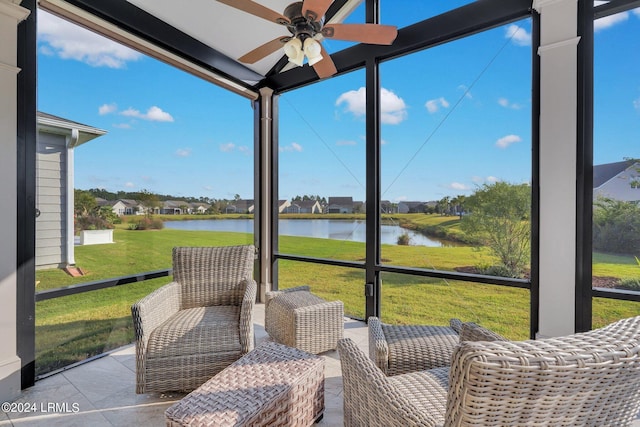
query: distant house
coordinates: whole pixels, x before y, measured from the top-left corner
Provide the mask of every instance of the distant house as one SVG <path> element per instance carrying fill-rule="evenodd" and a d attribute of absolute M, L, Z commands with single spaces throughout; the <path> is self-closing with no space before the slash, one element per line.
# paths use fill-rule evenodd
<path fill-rule="evenodd" d="M 242 213 L 244 214 L 249 213 L 253 213 L 254 209 L 254 199 L 240 199 L 229 203 L 225 208 L 224 213 Z"/>
<path fill-rule="evenodd" d="M 288 207 L 290 206 L 290 202 L 287 200 L 278 200 L 278 212 L 281 213 L 285 212 Z"/>
<path fill-rule="evenodd" d="M 74 247 L 74 149 L 83 144 L 104 135 L 106 131 L 42 112 L 37 112 L 37 138 L 36 159 L 37 163 L 36 176 L 36 206 L 38 214 L 36 221 L 36 252 L 35 261 L 36 269 L 53 268 L 61 268 L 75 264 Z"/>
<path fill-rule="evenodd" d="M 297 201 L 291 202 L 289 206 L 286 208 L 285 212 L 288 213 L 305 214 L 309 213 L 314 214 L 318 214 L 322 213 L 322 208 L 320 204 L 317 200 L 305 200 L 303 201 Z"/>
<path fill-rule="evenodd" d="M 199 202 L 189 203 L 189 213 L 192 214 L 203 214 L 207 212 L 207 211 L 211 206 L 210 204 L 204 203 Z"/>
<path fill-rule="evenodd" d="M 390 202 L 390 201 L 386 200 L 382 200 L 380 203 L 380 212 L 384 214 L 388 214 L 397 213 L 397 205 Z"/>
<path fill-rule="evenodd" d="M 402 201 L 397 204 L 398 213 L 424 213 L 427 206 L 425 202 L 415 201 Z"/>
<path fill-rule="evenodd" d="M 119 199 L 125 206 L 124 215 L 140 215 L 144 214 L 144 206 L 137 201 L 132 199 Z"/>
<path fill-rule="evenodd" d="M 162 206 L 160 209 L 160 214 L 173 215 L 177 215 L 184 214 L 188 213 L 189 203 L 179 200 L 168 200 L 163 202 L 162 201 Z"/>
<path fill-rule="evenodd" d="M 634 202 L 640 202 L 640 163 L 633 160 L 624 161 L 593 166 L 593 198 L 604 197 L 616 200 Z"/>
<path fill-rule="evenodd" d="M 354 213 L 354 205 L 352 197 L 329 197 L 328 204 L 325 210 L 326 213 Z"/>
<path fill-rule="evenodd" d="M 127 207 L 121 200 L 106 200 L 101 198 L 95 197 L 97 206 L 102 207 L 110 207 L 114 214 L 120 216 L 124 215 Z"/>

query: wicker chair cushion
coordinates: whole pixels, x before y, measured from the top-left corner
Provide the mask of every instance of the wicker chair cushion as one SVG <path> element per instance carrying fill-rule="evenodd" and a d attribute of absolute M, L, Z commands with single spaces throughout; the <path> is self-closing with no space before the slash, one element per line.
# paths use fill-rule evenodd
<path fill-rule="evenodd" d="M 447 399 L 449 372 L 449 367 L 433 368 L 427 371 L 413 372 L 395 376 L 389 378 L 389 383 L 411 402 L 411 410 L 415 410 L 419 412 L 429 414 L 437 424 L 443 424 L 446 411 L 446 407 L 445 403 Z"/>
<path fill-rule="evenodd" d="M 150 336 L 148 345 L 149 353 L 149 358 L 162 358 L 170 356 L 180 356 L 192 354 L 203 354 L 227 352 L 241 353 L 239 330 L 239 319 L 240 307 L 232 306 L 215 306 L 211 307 L 200 307 L 182 310 L 170 318 L 152 332 Z"/>
<path fill-rule="evenodd" d="M 443 326 L 416 325 L 384 325 L 383 329 L 389 350 L 388 370 L 387 375 L 396 375 L 402 373 L 433 368 L 449 364 L 453 349 L 458 343 L 458 338 L 453 329 Z M 437 363 L 444 360 L 443 364 Z"/>
<path fill-rule="evenodd" d="M 462 323 L 459 334 L 459 338 L 460 342 L 469 341 L 507 341 L 507 339 L 499 334 L 496 333 L 473 322 Z"/>
<path fill-rule="evenodd" d="M 204 306 L 219 305 L 238 305 L 242 303 L 245 287 L 240 285 L 245 280 L 252 280 L 255 247 L 248 245 L 242 246 L 214 247 L 175 247 L 172 254 L 173 258 L 173 276 L 175 281 L 181 284 L 182 294 L 182 309 Z"/>

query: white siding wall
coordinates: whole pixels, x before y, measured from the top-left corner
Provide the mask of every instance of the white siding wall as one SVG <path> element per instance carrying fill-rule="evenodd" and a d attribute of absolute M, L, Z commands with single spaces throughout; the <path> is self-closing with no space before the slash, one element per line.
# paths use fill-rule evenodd
<path fill-rule="evenodd" d="M 36 269 L 53 268 L 66 265 L 67 258 L 66 249 L 67 230 L 66 219 L 67 212 L 66 205 L 66 172 L 67 168 L 66 141 L 65 136 L 39 132 L 38 136 L 37 153 L 37 167 L 36 171 L 37 183 L 37 193 L 36 206 L 40 211 L 40 215 L 36 220 Z"/>

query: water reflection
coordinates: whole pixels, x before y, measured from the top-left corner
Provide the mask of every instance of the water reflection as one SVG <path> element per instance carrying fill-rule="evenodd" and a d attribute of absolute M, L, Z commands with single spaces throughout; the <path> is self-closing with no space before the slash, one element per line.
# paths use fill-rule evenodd
<path fill-rule="evenodd" d="M 366 224 L 364 220 L 309 219 L 279 219 L 279 235 L 325 238 L 337 240 L 347 240 L 361 242 L 366 242 Z M 253 233 L 253 219 L 226 219 L 224 220 L 203 220 L 165 221 L 165 227 L 171 229 L 185 230 L 218 231 Z M 409 235 L 409 245 L 435 247 L 452 246 L 450 242 L 428 237 L 416 232 L 404 229 L 394 224 L 382 224 L 381 229 L 381 243 L 397 245 L 398 237 L 405 233 Z"/>

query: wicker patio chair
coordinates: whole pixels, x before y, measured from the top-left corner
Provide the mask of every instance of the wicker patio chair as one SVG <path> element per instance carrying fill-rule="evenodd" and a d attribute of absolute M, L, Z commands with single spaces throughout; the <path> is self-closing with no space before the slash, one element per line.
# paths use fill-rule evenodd
<path fill-rule="evenodd" d="M 600 329 L 558 338 L 524 341 L 463 341 L 454 350 L 451 369 L 441 368 L 388 377 L 349 339 L 342 339 L 337 345 L 342 365 L 344 392 L 344 426 L 351 427 L 378 425 L 391 426 L 585 426 L 612 427 L 631 426 L 640 408 L 640 316 L 619 321 Z"/>
<path fill-rule="evenodd" d="M 370 357 L 385 375 L 392 376 L 417 371 L 450 366 L 452 352 L 459 341 L 458 332 L 455 328 L 448 326 L 416 325 L 392 325 L 381 322 L 378 317 L 369 317 L 368 322 L 369 352 Z M 458 319 L 451 320 L 452 326 L 462 325 Z"/>
<path fill-rule="evenodd" d="M 256 297 L 256 283 L 252 278 L 255 249 L 252 245 L 222 247 L 177 247 L 173 249 L 173 282 L 158 289 L 133 305 L 132 312 L 136 343 L 136 393 L 167 391 L 192 391 L 253 348 L 254 340 L 252 313 Z"/>

